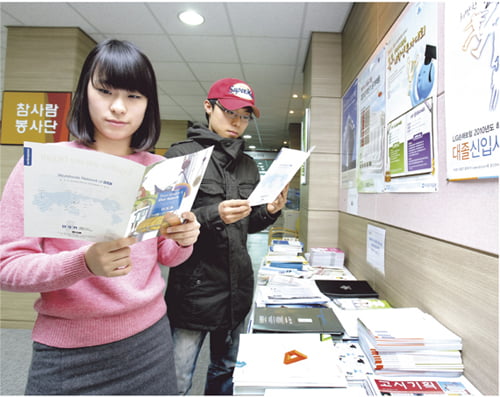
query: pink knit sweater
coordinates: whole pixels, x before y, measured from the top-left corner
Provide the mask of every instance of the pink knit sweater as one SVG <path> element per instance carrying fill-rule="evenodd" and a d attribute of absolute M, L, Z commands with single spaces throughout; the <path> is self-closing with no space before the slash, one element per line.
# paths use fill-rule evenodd
<path fill-rule="evenodd" d="M 24 237 L 23 228 L 24 221 L 23 206 L 23 162 L 19 161 L 6 183 L 0 204 L 0 285 L 2 289 L 17 292 L 39 292 L 42 296 L 35 302 L 35 309 L 38 313 L 33 332 L 33 340 L 48 345 L 61 348 L 93 346 L 121 340 L 142 331 L 157 322 L 167 312 L 163 294 L 165 285 L 158 263 L 168 266 L 175 266 L 185 261 L 192 253 L 192 246 L 183 248 L 170 239 L 155 238 L 134 244 L 131 248 L 132 270 L 127 276 L 108 278 L 93 275 L 86 266 L 84 254 L 91 243 L 84 241 L 64 239 Z M 164 158 L 147 152 L 140 152 L 125 157 L 144 165 L 150 165 Z M 73 142 L 64 144 L 84 150 L 91 150 Z"/>

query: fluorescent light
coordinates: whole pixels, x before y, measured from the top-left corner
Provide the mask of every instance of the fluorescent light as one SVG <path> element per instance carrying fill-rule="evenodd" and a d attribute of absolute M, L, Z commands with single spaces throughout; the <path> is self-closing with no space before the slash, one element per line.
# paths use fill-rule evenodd
<path fill-rule="evenodd" d="M 186 10 L 188 11 L 181 12 L 178 16 L 180 20 L 184 23 L 188 25 L 195 26 L 202 24 L 204 20 L 203 16 L 192 10 Z"/>
<path fill-rule="evenodd" d="M 253 136 L 246 134 L 248 135 L 244 135 L 243 138 L 246 139 L 251 139 L 252 137 Z"/>

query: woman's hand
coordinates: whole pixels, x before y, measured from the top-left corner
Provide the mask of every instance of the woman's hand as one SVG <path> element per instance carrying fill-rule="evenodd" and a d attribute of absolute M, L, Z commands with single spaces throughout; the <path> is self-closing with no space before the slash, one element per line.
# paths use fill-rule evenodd
<path fill-rule="evenodd" d="M 272 203 L 268 203 L 267 206 L 267 211 L 271 214 L 273 214 L 281 210 L 285 205 L 287 201 L 287 196 L 289 188 L 289 184 L 287 184 L 283 190 L 282 190 L 278 196 Z"/>
<path fill-rule="evenodd" d="M 130 255 L 131 251 L 130 246 L 136 242 L 135 237 L 128 237 L 106 242 L 99 242 L 91 245 L 85 254 L 85 261 L 89 270 L 96 276 L 112 277 L 123 276 L 129 273 L 132 269 L 132 265 Z"/>
<path fill-rule="evenodd" d="M 235 200 L 226 200 L 220 203 L 218 207 L 220 217 L 225 224 L 230 224 L 238 221 L 246 217 L 250 214 L 252 209 L 248 201 L 249 200 Z"/>
<path fill-rule="evenodd" d="M 192 212 L 186 212 L 182 214 L 182 218 L 185 222 L 174 225 L 171 225 L 165 228 L 160 228 L 160 234 L 165 237 L 176 241 L 179 245 L 184 246 L 188 246 L 194 244 L 197 240 L 200 233 L 200 225 L 196 218 L 195 214 Z"/>

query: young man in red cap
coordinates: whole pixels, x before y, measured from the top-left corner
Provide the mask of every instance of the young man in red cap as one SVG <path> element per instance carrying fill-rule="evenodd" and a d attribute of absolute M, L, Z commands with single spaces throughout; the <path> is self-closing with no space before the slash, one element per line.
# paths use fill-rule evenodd
<path fill-rule="evenodd" d="M 249 85 L 239 79 L 225 78 L 213 83 L 204 104 L 208 126 L 195 124 L 187 130 L 188 140 L 172 145 L 165 157 L 174 157 L 194 152 L 213 145 L 214 150 L 192 209 L 201 225 L 199 238 L 189 259 L 181 265 L 170 270 L 166 294 L 166 299 L 173 335 L 179 394 L 187 394 L 191 386 L 197 358 L 206 335 L 210 333 L 210 359 L 205 388 L 205 395 L 231 395 L 233 391 L 232 377 L 238 350 L 240 333 L 244 332 L 244 320 L 251 307 L 254 288 L 254 275 L 246 244 L 248 234 L 260 231 L 274 223 L 286 202 L 288 187 L 271 203 L 251 208 L 246 200 L 259 181 L 259 172 L 253 159 L 244 153 L 244 141 L 242 136 L 253 116 L 260 117 L 260 111 L 255 105 L 254 93 Z"/>

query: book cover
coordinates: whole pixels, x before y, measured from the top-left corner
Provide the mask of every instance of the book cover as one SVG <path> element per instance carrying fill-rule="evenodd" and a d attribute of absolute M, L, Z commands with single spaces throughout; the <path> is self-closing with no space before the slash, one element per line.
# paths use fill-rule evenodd
<path fill-rule="evenodd" d="M 472 395 L 477 396 L 482 395 L 470 382 L 468 379 L 463 376 L 450 378 L 442 377 L 425 377 L 412 376 L 390 377 L 383 377 L 371 375 L 367 377 L 377 395 L 406 396 L 434 396 L 438 395 L 449 396 L 468 396 Z"/>
<path fill-rule="evenodd" d="M 140 241 L 155 237 L 159 234 L 160 228 L 182 222 L 181 216 L 183 212 L 190 211 L 214 147 L 208 148 L 195 153 L 164 160 L 147 167 L 128 159 L 100 152 L 69 147 L 65 145 L 25 142 L 24 153 L 24 198 L 25 221 L 24 227 L 26 236 L 76 239 L 91 241 L 105 241 L 133 235 Z"/>
<path fill-rule="evenodd" d="M 335 354 L 334 346 L 331 339 L 323 340 L 319 334 L 309 333 L 255 333 L 241 335 L 237 361 L 233 376 L 234 390 L 235 395 L 243 394 L 262 395 L 266 389 L 277 388 L 310 387 L 345 388 L 347 384 L 346 377 L 334 358 Z"/>
<path fill-rule="evenodd" d="M 304 307 L 300 308 L 286 307 L 256 307 L 254 313 L 254 320 L 253 327 L 255 331 L 264 332 L 305 332 L 326 333 L 341 337 L 344 333 L 342 325 L 332 310 L 326 307 L 320 308 Z"/>
<path fill-rule="evenodd" d="M 369 283 L 365 280 L 314 280 L 322 293 L 331 298 L 351 298 L 355 297 L 378 298 L 378 293 L 372 289 Z"/>

